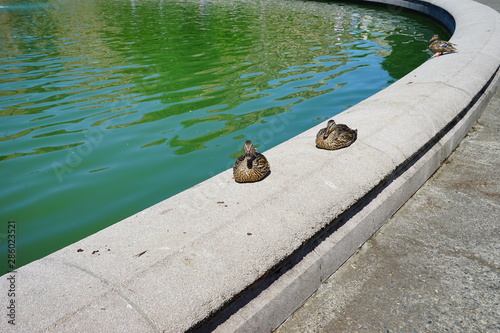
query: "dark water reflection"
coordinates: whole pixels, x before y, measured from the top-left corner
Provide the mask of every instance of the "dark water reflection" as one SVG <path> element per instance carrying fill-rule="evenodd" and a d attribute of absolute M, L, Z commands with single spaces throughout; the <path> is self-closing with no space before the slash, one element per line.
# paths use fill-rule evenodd
<path fill-rule="evenodd" d="M 1 219 L 18 221 L 18 262 L 23 264 L 92 233 L 174 194 L 231 166 L 246 139 L 252 139 L 263 151 L 323 121 L 389 85 L 427 59 L 427 40 L 435 32 L 445 35 L 442 30 L 423 18 L 378 8 L 336 3 L 287 0 L 265 1 L 211 1 L 53 0 L 49 1 L 4 1 L 0 6 L 0 120 Z M 2 254 L 7 249 L 2 238 Z"/>

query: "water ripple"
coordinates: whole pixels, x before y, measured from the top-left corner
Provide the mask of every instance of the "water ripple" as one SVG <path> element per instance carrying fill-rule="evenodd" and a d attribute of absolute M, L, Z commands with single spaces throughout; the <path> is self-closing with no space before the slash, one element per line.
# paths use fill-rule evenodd
<path fill-rule="evenodd" d="M 427 59 L 427 40 L 434 33 L 446 34 L 427 20 L 410 15 L 394 15 L 378 8 L 325 2 L 281 1 L 198 1 L 48 0 L 44 2 L 20 2 L 0 6 L 0 166 L 2 173 L 0 192 L 2 218 L 19 220 L 19 251 L 26 255 L 25 262 L 41 256 L 149 206 L 231 166 L 246 140 L 251 139 L 263 151 L 331 117 L 385 87 Z"/>

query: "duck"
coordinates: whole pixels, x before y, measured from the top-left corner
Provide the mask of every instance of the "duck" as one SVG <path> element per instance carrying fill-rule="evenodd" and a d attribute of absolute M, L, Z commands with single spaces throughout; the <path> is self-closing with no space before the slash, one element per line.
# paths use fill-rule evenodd
<path fill-rule="evenodd" d="M 343 124 L 336 124 L 334 120 L 332 119 L 328 121 L 327 127 L 322 129 L 317 133 L 316 140 L 316 147 L 319 148 L 329 150 L 334 150 L 350 146 L 357 138 L 357 129 L 350 129 L 347 125 Z"/>
<path fill-rule="evenodd" d="M 436 34 L 429 40 L 432 42 L 429 46 L 429 49 L 434 53 L 436 53 L 430 58 L 433 58 L 438 57 L 444 53 L 449 53 L 458 51 L 455 47 L 456 45 L 447 41 L 439 40 L 439 36 Z"/>
<path fill-rule="evenodd" d="M 260 181 L 266 177 L 270 172 L 270 165 L 266 158 L 262 153 L 258 153 L 251 140 L 245 141 L 244 150 L 244 155 L 240 156 L 236 161 L 233 167 L 233 173 L 235 181 L 239 183 L 254 182 Z"/>

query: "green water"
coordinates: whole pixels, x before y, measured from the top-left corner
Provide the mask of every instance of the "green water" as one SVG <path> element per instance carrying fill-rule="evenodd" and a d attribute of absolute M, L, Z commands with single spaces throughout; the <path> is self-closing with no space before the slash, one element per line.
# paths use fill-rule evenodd
<path fill-rule="evenodd" d="M 427 40 L 436 32 L 446 37 L 445 32 L 427 19 L 381 7 L 370 7 L 351 4 L 287 0 L 265 1 L 211 1 L 49 0 L 45 1 L 5 1 L 0 4 L 0 262 L 1 274 L 7 271 L 7 221 L 15 221 L 16 267 L 48 254 L 179 192 L 232 166 L 246 139 L 252 139 L 262 152 L 326 120 L 389 85 L 428 59 Z"/>

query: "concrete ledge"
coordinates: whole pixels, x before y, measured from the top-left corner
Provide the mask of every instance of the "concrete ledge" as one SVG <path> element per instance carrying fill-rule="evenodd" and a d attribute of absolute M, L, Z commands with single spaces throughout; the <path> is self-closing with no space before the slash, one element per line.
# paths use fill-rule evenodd
<path fill-rule="evenodd" d="M 456 146 L 479 116 L 499 84 L 500 46 L 500 14 L 487 7 L 471 1 L 437 0 L 413 1 L 397 0 L 380 2 L 415 9 L 440 19 L 455 29 L 452 41 L 458 45 L 458 53 L 437 58 L 427 62 L 391 86 L 335 117 L 338 122 L 346 123 L 358 129 L 358 140 L 349 148 L 337 151 L 325 151 L 314 148 L 315 134 L 324 124 L 311 129 L 265 152 L 273 171 L 266 180 L 255 184 L 236 184 L 229 169 L 177 195 L 59 251 L 17 270 L 17 304 L 16 331 L 37 332 L 83 331 L 88 332 L 112 331 L 143 332 L 221 331 L 260 332 L 273 330 L 293 311 L 407 200 L 432 174 Z M 5 332 L 14 329 L 4 319 L 0 323 L 0 331 Z M 0 279 L 0 288 L 8 290 L 6 276 Z"/>

